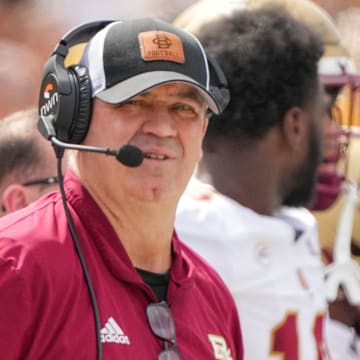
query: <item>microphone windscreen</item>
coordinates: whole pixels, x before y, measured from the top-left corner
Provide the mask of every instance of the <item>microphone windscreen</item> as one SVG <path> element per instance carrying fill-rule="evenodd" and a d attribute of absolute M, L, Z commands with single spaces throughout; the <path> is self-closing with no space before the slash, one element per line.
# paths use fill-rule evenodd
<path fill-rule="evenodd" d="M 144 155 L 142 151 L 137 147 L 130 145 L 123 145 L 119 150 L 116 156 L 117 160 L 119 161 L 126 166 L 131 167 L 135 167 L 140 166 L 143 161 L 144 157 Z"/>

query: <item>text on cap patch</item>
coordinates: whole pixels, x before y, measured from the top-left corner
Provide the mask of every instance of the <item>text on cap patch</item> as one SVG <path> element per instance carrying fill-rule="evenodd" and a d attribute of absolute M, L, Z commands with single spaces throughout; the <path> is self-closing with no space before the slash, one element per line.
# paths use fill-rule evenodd
<path fill-rule="evenodd" d="M 143 32 L 138 35 L 142 59 L 145 61 L 151 61 L 162 60 L 171 61 L 179 63 L 185 63 L 185 57 L 183 48 L 181 40 L 178 36 L 172 33 L 161 31 L 146 31 L 148 32 Z"/>

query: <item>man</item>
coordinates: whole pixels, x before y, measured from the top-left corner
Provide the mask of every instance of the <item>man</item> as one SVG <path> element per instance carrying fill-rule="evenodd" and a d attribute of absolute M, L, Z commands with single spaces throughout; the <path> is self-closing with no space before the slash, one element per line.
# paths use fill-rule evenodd
<path fill-rule="evenodd" d="M 55 193 L 26 209 L 0 220 L 0 306 L 2 310 L 0 337 L 2 359 L 74 358 L 85 359 L 101 358 L 108 359 L 242 359 L 242 340 L 236 307 L 229 292 L 220 278 L 203 260 L 178 239 L 173 227 L 177 203 L 202 153 L 201 146 L 208 122 L 206 115 L 208 111 L 219 113 L 223 110 L 209 89 L 209 69 L 204 50 L 196 38 L 180 29 L 156 19 L 142 19 L 122 22 L 86 24 L 69 33 L 60 41 L 45 68 L 41 91 L 39 130 L 55 144 L 59 158 L 63 148 L 77 148 L 60 193 Z M 76 46 L 76 40 L 83 41 L 86 34 L 91 35 L 79 64 L 65 69 L 62 62 L 71 46 Z M 127 151 L 104 151 L 120 160 L 93 153 L 106 147 L 117 148 L 125 143 Z M 140 151 L 143 155 L 142 164 L 137 155 Z"/>
<path fill-rule="evenodd" d="M 0 205 L 1 203 L 0 216 L 4 215 L 25 207 L 43 195 L 58 188 L 56 158 L 52 147 L 39 133 L 37 129 L 38 114 L 36 108 L 31 108 L 18 111 L 1 120 L 0 121 Z"/>
<path fill-rule="evenodd" d="M 245 357 L 250 360 L 277 359 L 328 359 L 323 334 L 323 325 L 327 309 L 323 280 L 323 274 L 315 218 L 303 207 L 311 200 L 315 187 L 317 168 L 322 157 L 323 119 L 325 112 L 322 87 L 318 75 L 318 62 L 323 52 L 321 40 L 311 29 L 293 18 L 280 7 L 261 7 L 249 10 L 249 2 L 228 2 L 217 5 L 215 1 L 202 2 L 187 22 L 181 24 L 198 36 L 209 54 L 218 60 L 224 71 L 231 95 L 230 105 L 222 114 L 211 119 L 204 141 L 204 155 L 197 169 L 197 179 L 193 179 L 179 204 L 176 223 L 176 228 L 182 238 L 209 261 L 219 272 L 233 293 L 241 319 Z M 295 9 L 299 3 L 293 2 Z"/>

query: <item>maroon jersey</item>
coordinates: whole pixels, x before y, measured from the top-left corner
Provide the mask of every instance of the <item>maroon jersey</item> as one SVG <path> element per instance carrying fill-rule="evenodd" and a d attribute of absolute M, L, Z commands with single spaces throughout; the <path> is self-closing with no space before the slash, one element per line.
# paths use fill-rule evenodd
<path fill-rule="evenodd" d="M 60 194 L 57 192 L 50 194 L 22 210 L 0 219 L 0 356 L 1 360 L 16 359 L 96 359 L 96 334 L 93 310 L 84 276 L 67 223 Z M 65 187 L 70 210 L 97 298 L 101 324 L 101 337 L 104 359 L 156 359 L 164 346 L 163 342 L 152 333 L 146 317 L 146 305 L 157 301 L 150 287 L 146 284 L 133 266 L 118 237 L 100 209 L 74 175 L 68 173 L 65 180 Z M 243 358 L 242 341 L 237 311 L 230 293 L 214 270 L 178 239 L 175 233 L 172 245 L 173 255 L 167 299 L 175 321 L 177 344 L 183 359 L 210 359 L 237 360 Z"/>

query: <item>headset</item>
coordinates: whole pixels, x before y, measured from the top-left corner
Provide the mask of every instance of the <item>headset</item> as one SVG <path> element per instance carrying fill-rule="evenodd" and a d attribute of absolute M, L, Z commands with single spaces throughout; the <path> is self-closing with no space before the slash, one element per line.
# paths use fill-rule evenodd
<path fill-rule="evenodd" d="M 92 114 L 92 104 L 91 81 L 86 67 L 78 64 L 82 53 L 77 54 L 77 60 L 66 66 L 67 57 L 71 48 L 86 43 L 99 31 L 116 20 L 102 20 L 83 24 L 71 30 L 63 36 L 53 51 L 49 59 L 44 66 L 39 98 L 39 114 L 38 129 L 44 137 L 52 142 L 58 161 L 58 174 L 60 191 L 69 229 L 72 236 L 75 248 L 80 261 L 92 304 L 96 329 L 97 359 L 102 360 L 101 325 L 96 296 L 88 270 L 75 229 L 70 211 L 67 202 L 64 187 L 61 163 L 64 149 L 74 149 L 102 153 L 115 156 L 117 160 L 127 166 L 134 167 L 138 166 L 142 163 L 144 155 L 140 149 L 130 145 L 124 145 L 118 150 L 89 146 L 79 145 L 86 136 L 89 128 Z M 209 91 L 219 104 L 222 112 L 230 101 L 230 97 L 225 76 L 216 61 L 207 55 L 210 81 Z"/>
<path fill-rule="evenodd" d="M 92 105 L 91 82 L 87 68 L 79 64 L 65 66 L 65 60 L 72 46 L 82 43 L 87 43 L 95 34 L 106 26 L 115 20 L 103 20 L 86 23 L 77 27 L 65 34 L 56 46 L 51 56 L 45 65 L 43 71 L 43 78 L 41 84 L 39 98 L 39 116 L 52 116 L 55 132 L 55 137 L 63 142 L 77 144 L 81 143 L 85 137 L 89 129 L 92 112 Z M 230 98 L 225 77 L 221 69 L 215 60 L 207 55 L 210 78 L 210 86 L 209 90 L 220 106 L 221 111 L 228 105 Z M 40 127 L 40 132 L 47 138 L 49 138 L 49 134 L 43 132 Z"/>

